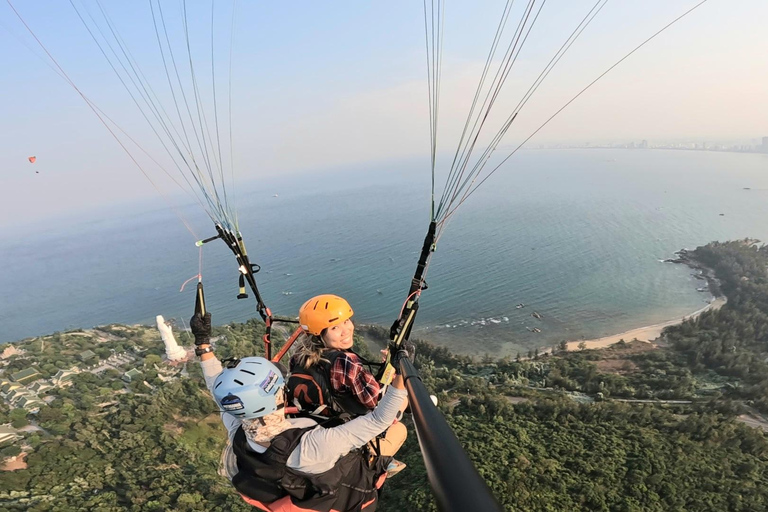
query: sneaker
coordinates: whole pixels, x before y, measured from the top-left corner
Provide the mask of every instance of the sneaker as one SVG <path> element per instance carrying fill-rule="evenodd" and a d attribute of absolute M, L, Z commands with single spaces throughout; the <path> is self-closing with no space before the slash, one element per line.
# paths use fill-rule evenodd
<path fill-rule="evenodd" d="M 387 467 L 386 473 L 388 478 L 390 478 L 406 468 L 406 464 L 397 460 L 393 459 Z"/>

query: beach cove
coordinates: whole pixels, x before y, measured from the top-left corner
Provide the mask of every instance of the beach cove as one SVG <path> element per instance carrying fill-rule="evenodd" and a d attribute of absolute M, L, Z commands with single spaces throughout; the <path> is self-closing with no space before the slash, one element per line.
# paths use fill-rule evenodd
<path fill-rule="evenodd" d="M 680 324 L 687 320 L 693 320 L 703 313 L 710 310 L 717 310 L 727 303 L 727 299 L 723 297 L 714 298 L 711 303 L 697 311 L 685 317 L 634 329 L 621 333 L 596 339 L 571 341 L 567 341 L 567 350 L 570 351 L 582 350 L 582 342 L 584 345 L 583 349 L 600 349 L 608 347 L 622 341 L 628 342 L 636 340 L 643 342 L 652 342 L 661 337 L 665 328 Z"/>
<path fill-rule="evenodd" d="M 699 262 L 690 251 L 684 249 L 676 253 L 677 258 L 667 259 L 665 263 L 685 265 L 694 271 L 694 277 L 706 282 L 706 287 L 698 288 L 697 291 L 708 290 L 713 296 L 707 305 L 696 311 L 684 317 L 633 329 L 617 334 L 588 340 L 566 341 L 566 350 L 569 351 L 605 348 L 622 341 L 627 342 L 633 341 L 652 342 L 662 337 L 663 331 L 668 327 L 679 325 L 688 320 L 693 320 L 702 314 L 710 310 L 715 311 L 723 307 L 727 302 L 727 298 L 722 294 L 721 285 L 715 274 L 714 270 Z M 753 245 L 760 242 L 757 240 L 745 239 L 744 244 Z"/>

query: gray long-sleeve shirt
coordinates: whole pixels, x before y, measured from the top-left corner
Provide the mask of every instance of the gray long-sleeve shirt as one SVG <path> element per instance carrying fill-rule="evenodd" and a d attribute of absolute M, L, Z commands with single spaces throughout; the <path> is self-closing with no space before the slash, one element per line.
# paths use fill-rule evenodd
<path fill-rule="evenodd" d="M 394 388 L 390 386 L 382 399 L 374 410 L 368 414 L 357 418 L 337 427 L 327 428 L 318 427 L 304 434 L 299 444 L 289 456 L 287 466 L 295 470 L 310 474 L 319 474 L 331 469 L 340 458 L 354 449 L 361 447 L 385 430 L 393 423 L 407 395 L 406 390 Z M 222 421 L 227 429 L 230 440 L 224 458 L 227 474 L 231 478 L 237 471 L 233 464 L 234 457 L 231 451 L 231 441 L 241 424 L 241 420 L 227 413 L 221 413 Z M 211 392 L 215 380 L 223 368 L 217 357 L 201 362 L 206 385 Z M 317 424 L 314 420 L 307 418 L 288 419 L 294 428 L 304 428 Z M 249 446 L 257 452 L 262 452 L 266 449 L 249 441 Z"/>

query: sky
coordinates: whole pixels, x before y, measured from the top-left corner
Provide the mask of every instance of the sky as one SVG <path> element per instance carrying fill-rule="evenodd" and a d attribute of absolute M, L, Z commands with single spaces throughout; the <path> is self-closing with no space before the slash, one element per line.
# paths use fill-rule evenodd
<path fill-rule="evenodd" d="M 352 172 L 406 165 L 429 169 L 429 125 L 424 18 L 421 2 L 398 0 L 386 2 L 266 2 L 252 0 L 233 2 L 216 1 L 211 38 L 211 1 L 187 1 L 192 58 L 207 121 L 218 115 L 219 131 L 227 147 L 231 101 L 232 164 L 238 184 L 282 179 L 301 184 L 300 177 L 341 170 Z M 162 207 L 155 186 L 172 202 L 191 201 L 151 161 L 119 132 L 123 130 L 155 159 L 168 166 L 169 158 L 68 1 L 10 1 L 76 87 L 119 127 L 118 135 L 131 152 L 129 157 L 75 89 L 52 70 L 50 62 L 6 1 L 0 5 L 0 227 L 64 218 L 68 215 L 140 201 Z M 753 139 L 768 135 L 768 32 L 763 29 L 768 10 L 765 0 L 710 0 L 636 53 L 585 93 L 531 140 L 531 144 L 684 139 L 704 141 Z M 647 0 L 643 2 L 609 1 L 550 75 L 507 134 L 500 147 L 514 148 L 574 95 L 624 55 L 697 2 L 685 0 Z M 505 2 L 448 2 L 445 9 L 438 146 L 443 165 L 454 151 Z M 500 124 L 570 32 L 596 2 L 583 0 L 549 0 L 544 6 L 488 121 Z M 101 4 L 165 109 L 173 108 L 148 2 L 73 0 L 83 13 L 97 16 Z M 163 1 L 162 5 L 174 47 L 183 44 L 181 1 Z M 518 0 L 512 18 L 518 19 L 526 3 Z M 180 80 L 188 87 L 192 79 L 182 71 Z M 210 76 L 217 88 L 215 111 Z M 137 159 L 152 182 L 138 169 L 132 158 Z"/>

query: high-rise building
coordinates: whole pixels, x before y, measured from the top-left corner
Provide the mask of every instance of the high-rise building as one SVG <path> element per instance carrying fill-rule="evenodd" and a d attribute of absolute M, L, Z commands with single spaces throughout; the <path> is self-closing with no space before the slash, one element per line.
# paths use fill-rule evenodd
<path fill-rule="evenodd" d="M 157 315 L 156 319 L 157 325 L 164 343 L 167 357 L 169 361 L 178 361 L 186 358 L 186 352 L 183 348 L 179 346 L 174 337 L 170 323 L 165 321 L 162 315 Z"/>

